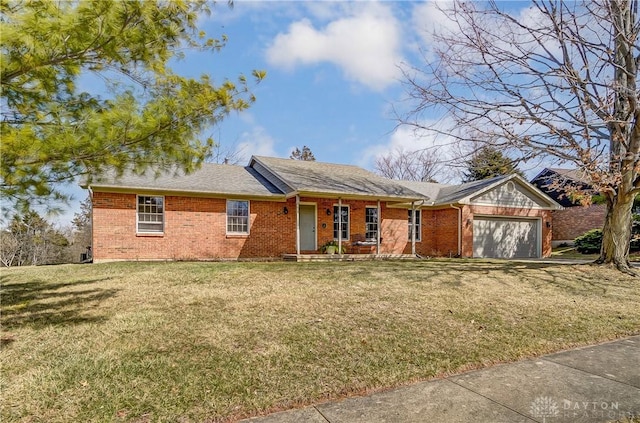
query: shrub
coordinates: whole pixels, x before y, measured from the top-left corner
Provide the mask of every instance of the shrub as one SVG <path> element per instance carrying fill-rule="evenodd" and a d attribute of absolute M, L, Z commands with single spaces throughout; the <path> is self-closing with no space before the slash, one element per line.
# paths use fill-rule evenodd
<path fill-rule="evenodd" d="M 603 238 L 601 229 L 593 229 L 575 238 L 574 243 L 575 247 L 577 251 L 583 254 L 588 254 L 600 252 L 601 249 L 602 239 Z"/>

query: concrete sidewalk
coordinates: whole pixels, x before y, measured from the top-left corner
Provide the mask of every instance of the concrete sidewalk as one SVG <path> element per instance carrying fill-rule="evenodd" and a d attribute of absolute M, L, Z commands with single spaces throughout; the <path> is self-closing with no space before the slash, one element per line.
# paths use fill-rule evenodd
<path fill-rule="evenodd" d="M 533 422 L 550 423 L 573 422 L 610 422 L 634 416 L 640 418 L 640 335 L 630 338 L 548 355 L 537 358 L 465 373 L 442 379 L 424 382 L 363 397 L 352 398 L 245 420 L 251 423 L 280 423 L 307 422 L 312 423 L 443 422 L 469 423 L 484 422 Z"/>

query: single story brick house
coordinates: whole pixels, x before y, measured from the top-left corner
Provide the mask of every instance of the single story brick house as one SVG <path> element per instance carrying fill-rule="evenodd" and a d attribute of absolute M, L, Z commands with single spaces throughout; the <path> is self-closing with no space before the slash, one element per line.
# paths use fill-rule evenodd
<path fill-rule="evenodd" d="M 598 193 L 592 188 L 590 183 L 581 172 L 575 169 L 551 168 L 545 168 L 531 180 L 532 184 L 560 204 L 564 209 L 552 211 L 553 226 L 552 239 L 552 245 L 567 244 L 572 244 L 575 238 L 592 229 L 601 229 L 604 224 L 606 213 L 606 204 L 592 204 L 585 206 L 572 193 L 577 192 L 583 195 L 594 195 Z"/>
<path fill-rule="evenodd" d="M 518 175 L 505 176 L 456 186 L 419 182 L 395 181 L 381 177 L 356 166 L 254 156 L 247 166 L 220 164 L 203 164 L 202 168 L 188 175 L 174 172 L 158 176 L 126 174 L 118 178 L 106 175 L 83 186 L 90 190 L 93 207 L 93 256 L 95 261 L 124 260 L 199 260 L 302 257 L 306 254 L 317 254 L 324 243 L 335 241 L 344 247 L 347 253 L 385 255 L 416 254 L 424 256 L 499 257 L 545 257 L 551 253 L 551 211 L 560 209 L 559 204 Z"/>

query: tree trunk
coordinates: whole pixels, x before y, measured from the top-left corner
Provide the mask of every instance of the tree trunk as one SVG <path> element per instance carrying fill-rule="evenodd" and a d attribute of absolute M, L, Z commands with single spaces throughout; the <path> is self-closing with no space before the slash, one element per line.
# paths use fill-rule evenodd
<path fill-rule="evenodd" d="M 600 257 L 595 262 L 599 264 L 611 264 L 621 271 L 631 274 L 636 274 L 632 271 L 628 257 L 632 230 L 632 211 L 634 196 L 630 194 L 622 195 L 619 194 L 612 199 L 607 199 L 607 213 L 605 219 L 603 230 L 603 237 Z"/>

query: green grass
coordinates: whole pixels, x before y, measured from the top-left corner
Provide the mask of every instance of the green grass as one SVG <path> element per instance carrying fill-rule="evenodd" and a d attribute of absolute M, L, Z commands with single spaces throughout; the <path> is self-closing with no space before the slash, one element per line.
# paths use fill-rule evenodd
<path fill-rule="evenodd" d="M 123 421 L 223 421 L 387 388 L 502 362 L 511 361 L 572 347 L 640 333 L 640 280 L 604 268 L 478 260 L 434 260 L 410 262 L 298 263 L 122 263 L 2 269 L 1 418 L 3 422 Z"/>

